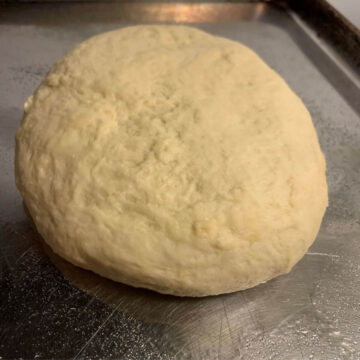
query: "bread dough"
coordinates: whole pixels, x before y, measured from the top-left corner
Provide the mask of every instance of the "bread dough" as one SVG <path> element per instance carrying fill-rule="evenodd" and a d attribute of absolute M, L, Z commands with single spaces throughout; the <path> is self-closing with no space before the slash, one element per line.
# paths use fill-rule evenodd
<path fill-rule="evenodd" d="M 24 119 L 16 137 L 16 183 L 41 235 L 54 251 L 72 263 L 117 281 L 166 293 L 184 296 L 202 296 L 230 292 L 251 287 L 289 271 L 304 254 L 315 238 L 327 205 L 327 188 L 325 174 L 325 163 L 310 116 L 304 105 L 281 78 L 252 51 L 239 43 L 211 35 L 193 28 L 181 26 L 135 26 L 102 34 L 83 42 L 57 62 L 33 96 L 26 102 Z"/>

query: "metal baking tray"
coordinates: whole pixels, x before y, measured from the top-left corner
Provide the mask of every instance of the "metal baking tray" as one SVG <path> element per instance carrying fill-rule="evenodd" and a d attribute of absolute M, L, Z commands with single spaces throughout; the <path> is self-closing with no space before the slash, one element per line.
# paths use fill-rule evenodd
<path fill-rule="evenodd" d="M 297 9 L 299 2 L 291 1 L 289 6 L 286 2 L 216 3 L 69 3 L 3 3 L 0 7 L 0 318 L 0 359 L 7 359 L 224 359 L 360 359 L 360 101 L 357 32 L 346 33 L 351 27 L 343 24 L 344 41 L 328 42 L 332 38 L 328 25 L 324 33 L 319 30 L 335 14 L 330 12 L 323 18 L 311 9 Z M 317 239 L 307 254 L 290 273 L 248 290 L 227 295 L 198 299 L 167 296 L 118 284 L 71 265 L 53 254 L 41 241 L 25 212 L 22 200 L 15 187 L 13 174 L 14 136 L 22 117 L 24 101 L 33 91 L 56 60 L 77 43 L 95 34 L 136 23 L 188 23 L 214 34 L 243 42 L 255 51 L 283 77 L 304 102 L 312 115 L 327 162 L 330 204 Z M 318 29 L 313 29 L 316 19 L 322 19 Z"/>

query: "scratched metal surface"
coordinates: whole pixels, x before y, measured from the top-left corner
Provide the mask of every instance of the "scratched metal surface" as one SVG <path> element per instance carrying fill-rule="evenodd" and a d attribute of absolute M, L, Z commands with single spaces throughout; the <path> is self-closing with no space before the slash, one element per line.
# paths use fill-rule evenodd
<path fill-rule="evenodd" d="M 347 71 L 346 64 L 337 59 L 337 66 L 330 58 L 331 50 L 324 52 L 321 48 L 322 44 L 285 11 L 265 4 L 232 4 L 158 5 L 149 3 L 133 4 L 60 4 L 4 5 L 0 8 L 0 295 L 0 359 L 24 358 L 89 359 L 117 358 L 121 359 L 360 359 L 360 118 L 360 95 L 356 76 Z M 330 202 L 321 230 L 314 245 L 291 273 L 249 290 L 217 297 L 195 299 L 166 296 L 117 284 L 71 265 L 53 254 L 42 243 L 32 226 L 13 182 L 14 134 L 21 120 L 23 102 L 34 90 L 55 60 L 76 44 L 92 35 L 135 22 L 189 22 L 213 33 L 244 42 L 260 54 L 272 67 L 278 71 L 301 97 L 311 112 L 327 159 Z"/>

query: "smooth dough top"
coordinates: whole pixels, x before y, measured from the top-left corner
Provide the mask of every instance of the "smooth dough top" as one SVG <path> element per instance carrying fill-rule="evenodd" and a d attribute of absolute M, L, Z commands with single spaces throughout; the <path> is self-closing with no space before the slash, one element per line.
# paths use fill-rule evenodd
<path fill-rule="evenodd" d="M 96 36 L 82 43 L 57 62 L 35 93 L 26 103 L 24 119 L 16 137 L 16 181 L 39 232 L 55 252 L 75 264 L 117 281 L 170 294 L 200 296 L 230 292 L 251 287 L 290 270 L 314 241 L 327 205 L 327 188 L 325 174 L 325 163 L 310 116 L 304 105 L 281 78 L 252 51 L 239 43 L 211 35 L 193 28 L 180 26 L 134 26 Z"/>

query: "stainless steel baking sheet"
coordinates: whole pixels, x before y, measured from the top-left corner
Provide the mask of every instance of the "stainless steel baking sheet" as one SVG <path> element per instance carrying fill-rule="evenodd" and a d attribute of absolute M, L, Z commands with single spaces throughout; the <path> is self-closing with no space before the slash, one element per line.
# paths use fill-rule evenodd
<path fill-rule="evenodd" d="M 328 46 L 295 15 L 283 8 L 264 3 L 237 3 L 156 4 L 147 2 L 134 4 L 112 3 L 66 3 L 0 4 L 0 359 L 86 359 L 283 359 L 360 359 L 360 97 L 358 72 L 336 53 L 336 48 Z M 291 273 L 249 290 L 227 295 L 200 299 L 170 297 L 114 283 L 69 264 L 44 247 L 26 215 L 21 198 L 15 187 L 13 174 L 14 134 L 21 121 L 24 103 L 56 60 L 77 43 L 95 34 L 140 22 L 174 22 L 187 23 L 215 34 L 243 42 L 254 50 L 281 75 L 301 98 L 311 112 L 327 161 L 330 204 L 316 242 Z"/>

